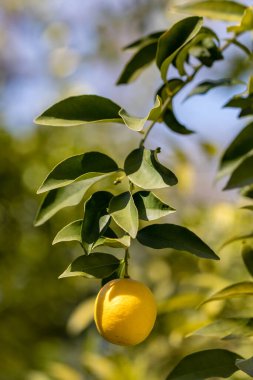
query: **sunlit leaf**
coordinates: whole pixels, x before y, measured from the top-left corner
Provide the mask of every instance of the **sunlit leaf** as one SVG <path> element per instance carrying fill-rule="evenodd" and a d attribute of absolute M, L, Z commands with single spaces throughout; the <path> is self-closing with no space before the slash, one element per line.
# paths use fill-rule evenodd
<path fill-rule="evenodd" d="M 137 233 L 138 227 L 138 212 L 130 192 L 125 192 L 113 197 L 110 202 L 109 207 L 109 213 L 117 224 L 133 238 L 135 238 Z"/>
<path fill-rule="evenodd" d="M 137 237 L 139 242 L 144 245 L 155 249 L 172 248 L 179 250 L 186 251 L 195 255 L 199 257 L 210 259 L 218 260 L 219 258 L 209 246 L 201 240 L 198 236 L 188 229 L 184 227 L 173 224 L 154 224 L 149 226 L 145 227 L 138 232 Z"/>
<path fill-rule="evenodd" d="M 121 123 L 122 121 L 118 114 L 121 107 L 109 99 L 107 98 L 95 95 L 81 95 L 67 98 L 55 104 L 42 113 L 40 116 L 35 119 L 35 123 L 41 125 L 46 125 L 60 127 L 67 127 L 84 125 L 90 123 L 97 123 L 114 122 Z"/>
<path fill-rule="evenodd" d="M 151 64 L 154 60 L 156 56 L 157 46 L 157 41 L 152 41 L 151 39 L 151 42 L 145 45 L 140 47 L 140 48 L 128 62 L 120 75 L 119 79 L 117 81 L 117 85 L 121 84 L 125 84 L 130 82 L 136 79 L 147 66 Z"/>
<path fill-rule="evenodd" d="M 167 377 L 166 380 L 204 380 L 212 377 L 227 378 L 239 369 L 235 366 L 235 360 L 242 357 L 241 356 L 233 352 L 223 349 L 211 349 L 209 350 L 205 350 L 193 353 L 183 358 Z"/>
<path fill-rule="evenodd" d="M 227 29 L 228 32 L 242 33 L 253 29 L 253 7 L 249 7 L 246 9 L 245 10 L 241 20 L 240 24 L 235 26 L 229 26 Z"/>
<path fill-rule="evenodd" d="M 131 239 L 129 235 L 124 235 L 120 237 L 108 237 L 104 236 L 100 237 L 95 243 L 94 242 L 93 249 L 99 246 L 108 246 L 114 248 L 126 248 L 130 246 Z"/>
<path fill-rule="evenodd" d="M 253 276 L 253 247 L 249 245 L 244 245 L 242 251 L 242 257 L 245 265 L 249 273 Z M 253 233 L 252 236 L 253 238 Z"/>
<path fill-rule="evenodd" d="M 230 21 L 240 21 L 246 8 L 245 6 L 241 4 L 234 1 L 224 0 L 206 0 L 208 1 L 188 2 L 184 3 L 186 4 L 180 5 L 175 7 L 176 10 L 186 13 L 192 14 L 217 20 Z"/>
<path fill-rule="evenodd" d="M 221 247 L 221 249 L 230 244 L 235 242 L 245 240 L 251 238 L 253 238 L 253 232 L 247 234 L 236 236 L 235 236 L 231 238 L 224 243 L 223 244 Z"/>
<path fill-rule="evenodd" d="M 143 148 L 139 148 L 131 152 L 126 159 L 124 166 L 125 171 L 127 175 L 131 182 L 140 187 L 146 189 L 153 189 L 164 188 L 168 186 L 172 186 L 177 183 L 177 179 L 175 175 L 168 169 L 161 164 L 158 160 L 156 151 Z"/>
<path fill-rule="evenodd" d="M 238 368 L 245 373 L 250 376 L 253 377 L 253 357 L 250 358 L 245 360 L 243 359 L 236 359 L 236 361 L 235 363 Z"/>
<path fill-rule="evenodd" d="M 203 23 L 202 19 L 198 17 L 189 17 L 179 21 L 173 25 L 171 29 L 170 29 L 159 38 L 158 43 L 156 61 L 157 65 L 161 72 L 162 79 L 165 81 L 167 76 L 167 72 L 170 65 L 175 57 L 182 47 L 194 37 L 199 31 Z"/>
<path fill-rule="evenodd" d="M 165 216 L 176 211 L 175 210 L 167 204 L 160 200 L 156 195 L 151 192 L 145 191 L 139 191 L 133 195 L 133 198 L 136 206 L 138 210 L 138 214 L 140 219 L 149 221 L 157 219 Z"/>
<path fill-rule="evenodd" d="M 84 216 L 81 231 L 82 241 L 84 245 L 89 252 L 94 242 L 98 241 L 97 240 L 103 232 L 104 228 L 108 225 L 110 218 L 108 214 L 107 210 L 109 203 L 113 196 L 110 192 L 104 191 L 98 191 L 93 194 L 86 202 L 84 208 Z"/>
<path fill-rule="evenodd" d="M 142 118 L 134 117 L 130 115 L 123 109 L 120 110 L 119 114 L 128 128 L 135 131 L 141 131 L 144 127 L 147 120 L 153 120 L 158 119 L 162 111 L 162 107 L 161 100 L 157 95 L 156 100 L 154 106 L 150 111 L 146 117 Z"/>
<path fill-rule="evenodd" d="M 72 312 L 68 320 L 67 325 L 67 330 L 69 334 L 73 335 L 77 335 L 79 334 L 88 327 L 93 320 L 94 310 L 95 297 L 90 297 L 83 302 L 79 304 L 78 305 Z"/>
<path fill-rule="evenodd" d="M 224 190 L 239 188 L 253 184 L 253 169 L 252 171 L 253 163 L 253 156 L 249 156 L 240 163 L 238 167 L 234 170 L 229 180 L 224 188 Z"/>
<path fill-rule="evenodd" d="M 225 151 L 222 157 L 221 162 L 221 168 L 229 162 L 236 160 L 251 151 L 253 147 L 253 122 L 252 122 L 246 126 L 234 139 L 232 142 Z"/>
<path fill-rule="evenodd" d="M 40 207 L 37 215 L 35 221 L 35 226 L 38 226 L 44 223 L 57 213 L 57 212 L 66 207 L 74 206 L 80 203 L 84 196 L 91 186 L 102 178 L 107 175 L 103 175 L 105 176 L 96 177 L 89 179 L 83 181 L 75 182 L 65 187 L 60 188 L 49 191 L 49 192 L 44 199 Z"/>
<path fill-rule="evenodd" d="M 231 285 L 227 287 L 216 293 L 203 302 L 202 305 L 209 302 L 217 300 L 223 300 L 236 297 L 243 297 L 246 295 L 253 295 L 253 282 L 242 282 Z"/>
<path fill-rule="evenodd" d="M 80 256 L 71 263 L 67 268 L 58 278 L 72 277 L 79 276 L 89 278 L 104 278 L 108 276 L 116 270 L 119 266 L 120 260 L 110 254 L 96 252 L 89 255 L 84 255 Z"/>
<path fill-rule="evenodd" d="M 52 243 L 53 245 L 60 242 L 75 241 L 80 242 L 82 241 L 81 234 L 81 228 L 83 220 L 82 219 L 71 222 L 60 230 L 55 237 Z"/>
<path fill-rule="evenodd" d="M 54 167 L 54 168 L 49 174 L 40 187 L 37 192 L 38 194 L 70 184 L 79 178 L 83 179 L 97 177 L 106 173 L 116 171 L 118 167 L 114 160 L 113 160 L 108 156 L 102 153 L 98 152 L 89 152 L 86 153 L 70 157 L 66 159 Z"/>
<path fill-rule="evenodd" d="M 205 336 L 210 337 L 216 337 L 220 339 L 224 338 L 230 335 L 234 335 L 241 334 L 241 332 L 245 332 L 245 328 L 249 320 L 250 319 L 244 318 L 228 318 L 224 319 L 218 320 L 203 327 L 191 333 L 190 336 L 195 335 Z"/>

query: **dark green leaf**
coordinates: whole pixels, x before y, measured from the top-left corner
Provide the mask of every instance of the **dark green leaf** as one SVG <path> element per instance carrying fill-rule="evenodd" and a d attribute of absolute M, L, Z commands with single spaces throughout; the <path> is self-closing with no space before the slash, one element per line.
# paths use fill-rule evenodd
<path fill-rule="evenodd" d="M 253 199 L 253 186 L 249 186 L 247 187 L 242 189 L 241 191 L 241 195 L 248 198 Z"/>
<path fill-rule="evenodd" d="M 80 219 L 82 220 L 77 220 L 67 225 L 60 230 L 55 237 L 52 243 L 53 245 L 60 242 L 72 241 L 76 241 L 80 242 L 82 241 L 81 236 L 81 231 L 82 221 L 84 220 Z"/>
<path fill-rule="evenodd" d="M 114 122 L 121 123 L 122 121 L 118 114 L 121 107 L 109 99 L 95 95 L 81 95 L 67 98 L 55 104 L 48 109 L 35 119 L 35 123 L 41 125 L 45 125 L 61 127 L 79 126 L 91 123 L 97 123 Z"/>
<path fill-rule="evenodd" d="M 188 135 L 193 133 L 195 132 L 191 130 L 186 127 L 178 121 L 172 109 L 170 108 L 168 108 L 164 113 L 162 117 L 164 122 L 166 126 L 174 132 L 185 135 Z"/>
<path fill-rule="evenodd" d="M 210 18 L 217 20 L 230 21 L 240 21 L 246 8 L 245 6 L 241 4 L 234 1 L 224 0 L 209 0 L 205 1 L 191 2 L 186 2 L 185 4 L 177 6 L 176 9 L 178 11 L 182 11 L 182 12 Z"/>
<path fill-rule="evenodd" d="M 81 231 L 82 241 L 84 245 L 89 252 L 92 246 L 103 233 L 104 229 L 109 223 L 110 217 L 107 212 L 107 210 L 109 203 L 113 196 L 111 193 L 104 191 L 100 191 L 93 194 L 85 204 L 84 209 L 84 217 Z"/>
<path fill-rule="evenodd" d="M 131 152 L 126 159 L 124 166 L 127 175 L 131 182 L 140 187 L 146 189 L 153 189 L 164 188 L 168 186 L 172 186 L 177 183 L 177 179 L 175 175 L 168 169 L 159 163 L 156 151 L 150 150 L 144 148 L 140 148 Z"/>
<path fill-rule="evenodd" d="M 253 184 L 253 169 L 252 171 L 253 163 L 253 156 L 249 156 L 239 164 L 239 165 L 233 172 L 228 182 L 224 188 L 224 190 L 233 189 L 242 187 Z"/>
<path fill-rule="evenodd" d="M 161 72 L 162 79 L 165 81 L 167 76 L 167 72 L 170 65 L 175 57 L 182 47 L 194 37 L 199 31 L 203 23 L 202 19 L 198 17 L 189 17 L 179 21 L 173 25 L 171 29 L 170 29 L 159 38 L 158 43 L 156 61 L 157 65 Z"/>
<path fill-rule="evenodd" d="M 250 358 L 245 360 L 241 359 L 236 359 L 236 361 L 235 363 L 238 368 L 245 373 L 250 376 L 253 377 L 253 357 Z"/>
<path fill-rule="evenodd" d="M 80 203 L 85 194 L 94 183 L 98 181 L 106 175 L 97 177 L 73 183 L 65 187 L 52 190 L 47 194 L 42 203 L 40 207 L 37 215 L 35 221 L 35 226 L 38 226 L 44 223 L 57 213 L 60 210 L 66 207 L 74 206 Z"/>
<path fill-rule="evenodd" d="M 83 177 L 80 179 L 88 179 L 93 177 L 97 177 L 106 173 L 112 172 L 118 169 L 117 163 L 108 156 L 102 153 L 98 152 L 89 152 L 87 153 L 78 155 L 70 157 L 66 159 L 60 163 L 51 171 L 38 190 L 37 193 L 42 193 L 54 189 L 65 186 L 73 182 L 80 177 Z"/>
<path fill-rule="evenodd" d="M 135 238 L 138 230 L 138 212 L 130 192 L 125 192 L 113 197 L 110 202 L 109 207 L 109 213 L 117 224 L 133 238 Z"/>
<path fill-rule="evenodd" d="M 159 96 L 157 96 L 156 99 L 154 106 L 150 111 L 147 116 L 143 118 L 135 117 L 134 117 L 130 115 L 123 109 L 120 110 L 119 114 L 128 128 L 135 131 L 141 131 L 144 127 L 147 120 L 157 120 L 162 112 L 162 105 L 161 100 Z"/>
<path fill-rule="evenodd" d="M 102 287 L 107 283 L 110 281 L 121 278 L 124 278 L 125 270 L 125 261 L 123 258 L 120 262 L 118 269 L 112 273 L 112 274 L 107 277 L 103 278 L 101 282 L 101 287 Z"/>
<path fill-rule="evenodd" d="M 235 360 L 242 357 L 234 352 L 222 349 L 211 349 L 209 350 L 205 350 L 193 353 L 183 358 L 170 374 L 167 376 L 166 380 L 204 380 L 212 377 L 227 378 L 239 369 L 235 366 Z"/>
<path fill-rule="evenodd" d="M 145 45 L 149 44 L 158 40 L 158 39 L 162 34 L 166 32 L 165 29 L 164 31 L 160 31 L 152 33 L 137 40 L 124 47 L 124 50 L 130 49 L 132 48 L 136 48 Z"/>
<path fill-rule="evenodd" d="M 222 86 L 227 86 L 241 84 L 243 82 L 235 79 L 225 79 L 227 78 L 223 79 L 210 81 L 206 81 L 199 83 L 197 87 L 196 87 L 189 93 L 185 99 L 186 100 L 193 96 L 197 95 L 201 95 L 205 94 L 214 88 Z"/>
<path fill-rule="evenodd" d="M 241 109 L 240 114 L 239 112 L 239 117 L 245 117 L 243 116 L 253 115 L 253 94 L 251 94 L 246 97 L 242 97 L 238 96 L 233 97 L 228 103 L 226 103 L 224 107 L 238 108 Z"/>
<path fill-rule="evenodd" d="M 138 232 L 137 238 L 140 243 L 144 245 L 155 249 L 172 248 L 179 250 L 186 251 L 191 253 L 199 257 L 218 260 L 219 258 L 210 247 L 203 242 L 198 236 L 191 231 L 184 227 L 172 224 L 156 224 L 145 227 Z"/>
<path fill-rule="evenodd" d="M 247 269 L 251 276 L 253 276 L 253 250 L 252 246 L 246 245 L 244 245 L 242 251 L 242 257 L 245 265 Z M 253 238 L 253 233 L 252 236 Z"/>
<path fill-rule="evenodd" d="M 151 192 L 145 191 L 141 191 L 134 194 L 133 197 L 136 206 L 138 210 L 138 214 L 140 219 L 149 221 L 157 219 L 167 215 L 176 211 L 175 210 L 167 204 L 160 200 L 156 195 Z"/>
<path fill-rule="evenodd" d="M 146 45 L 145 45 L 138 50 L 126 65 L 121 74 L 117 82 L 117 85 L 121 84 L 125 84 L 130 82 L 136 79 L 143 70 L 144 69 L 153 62 L 156 56 L 157 46 L 157 41 L 153 42 L 152 40 L 151 42 Z"/>
<path fill-rule="evenodd" d="M 67 268 L 59 277 L 60 278 L 79 276 L 90 278 L 104 278 L 116 271 L 121 261 L 112 255 L 103 253 L 96 252 L 90 255 L 84 255 L 80 256 L 70 264 Z"/>
<path fill-rule="evenodd" d="M 237 297 L 241 297 L 239 296 L 245 297 L 245 295 L 253 295 L 253 282 L 242 282 L 231 285 L 214 294 L 214 295 L 210 297 L 202 303 L 202 305 L 212 301 L 229 299 L 232 298 Z"/>
<path fill-rule="evenodd" d="M 253 147 L 253 122 L 252 122 L 244 128 L 234 139 L 227 149 L 226 150 L 221 160 L 221 168 L 229 162 L 236 160 L 251 151 Z"/>

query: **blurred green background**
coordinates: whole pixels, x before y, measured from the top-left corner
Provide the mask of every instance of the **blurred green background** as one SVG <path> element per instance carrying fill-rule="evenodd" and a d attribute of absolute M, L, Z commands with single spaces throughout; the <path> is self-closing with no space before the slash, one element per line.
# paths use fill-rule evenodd
<path fill-rule="evenodd" d="M 60 213 L 44 226 L 34 229 L 33 222 L 40 200 L 36 190 L 49 170 L 59 161 L 71 155 L 93 150 L 100 150 L 120 160 L 139 143 L 137 135 L 117 126 L 57 129 L 35 127 L 32 123 L 34 117 L 53 102 L 63 97 L 85 93 L 94 93 L 112 98 L 137 114 L 144 114 L 152 103 L 155 91 L 161 83 L 155 67 L 151 68 L 134 84 L 125 87 L 113 85 L 129 55 L 121 52 L 121 47 L 143 34 L 168 27 L 183 15 L 167 14 L 168 1 L 134 1 L 74 0 L 70 2 L 59 0 L 37 2 L 33 0 L 2 0 L 0 7 L 0 90 L 1 94 L 0 107 L 0 199 L 0 248 L 1 252 L 0 279 L 0 380 L 73 380 L 94 379 L 161 380 L 181 357 L 195 350 L 214 347 L 224 347 L 238 351 L 248 357 L 251 353 L 252 338 L 218 340 L 217 335 L 201 336 L 192 333 L 218 316 L 249 317 L 253 316 L 252 297 L 228 302 L 215 302 L 198 309 L 198 304 L 208 295 L 233 282 L 251 279 L 240 258 L 240 242 L 219 250 L 225 240 L 237 234 L 251 232 L 252 214 L 237 208 L 244 203 L 236 192 L 222 193 L 222 183 L 214 182 L 218 161 L 224 148 L 243 125 L 236 120 L 236 111 L 220 110 L 226 99 L 239 89 L 217 89 L 207 97 L 194 99 L 182 105 L 182 97 L 176 106 L 179 118 L 198 134 L 190 137 L 176 136 L 162 126 L 155 129 L 148 144 L 153 147 L 162 146 L 163 161 L 174 170 L 179 179 L 179 186 L 163 194 L 178 211 L 170 220 L 190 227 L 221 255 L 221 262 L 213 263 L 193 258 L 188 254 L 167 250 L 155 252 L 135 244 L 132 250 L 130 273 L 133 277 L 147 283 L 155 293 L 159 307 L 159 314 L 154 331 L 146 342 L 132 348 L 117 347 L 103 341 L 98 335 L 92 322 L 92 304 L 100 285 L 98 281 L 77 278 L 61 280 L 56 279 L 73 258 L 81 254 L 81 250 L 73 244 L 51 246 L 52 239 L 60 228 L 83 210 L 78 209 Z M 243 80 L 251 69 L 245 63 L 241 53 L 232 49 L 228 56 L 229 63 L 215 65 L 212 71 L 212 78 L 237 75 Z M 222 37 L 224 25 L 216 23 L 215 28 Z M 210 75 L 207 70 L 203 70 L 198 81 Z M 243 375 L 237 374 L 232 379 L 244 379 Z"/>

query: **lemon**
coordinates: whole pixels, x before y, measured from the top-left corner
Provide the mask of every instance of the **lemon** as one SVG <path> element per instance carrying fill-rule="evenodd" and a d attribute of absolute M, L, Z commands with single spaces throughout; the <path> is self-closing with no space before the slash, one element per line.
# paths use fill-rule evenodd
<path fill-rule="evenodd" d="M 131 279 L 117 279 L 109 282 L 103 286 L 97 296 L 95 304 L 94 317 L 97 329 L 102 336 L 108 341 L 112 343 L 125 346 L 138 344 L 144 340 L 150 334 L 155 322 L 157 311 L 156 303 L 153 295 L 149 288 L 142 283 Z"/>

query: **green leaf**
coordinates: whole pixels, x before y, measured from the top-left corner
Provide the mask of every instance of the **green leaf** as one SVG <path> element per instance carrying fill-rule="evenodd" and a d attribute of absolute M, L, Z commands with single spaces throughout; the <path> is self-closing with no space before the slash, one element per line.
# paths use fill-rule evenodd
<path fill-rule="evenodd" d="M 240 21 L 246 8 L 245 6 L 241 4 L 234 1 L 224 0 L 206 0 L 208 1 L 188 2 L 179 6 L 174 7 L 177 11 L 196 15 L 213 19 L 217 20 L 228 21 Z"/>
<path fill-rule="evenodd" d="M 229 26 L 227 29 L 228 32 L 233 32 L 238 34 L 241 33 L 252 30 L 253 28 L 253 7 L 249 7 L 246 9 L 245 10 L 241 20 L 240 24 L 235 26 Z"/>
<path fill-rule="evenodd" d="M 59 277 L 60 278 L 80 276 L 88 278 L 104 278 L 108 276 L 115 271 L 116 271 L 120 264 L 120 260 L 110 254 L 96 252 L 89 255 L 84 255 L 80 256 L 71 263 L 67 268 Z"/>
<path fill-rule="evenodd" d="M 206 303 L 218 300 L 223 300 L 232 298 L 237 297 L 243 297 L 246 295 L 253 295 L 253 282 L 241 282 L 229 286 L 216 293 L 203 302 L 202 305 L 206 304 Z"/>
<path fill-rule="evenodd" d="M 70 223 L 61 229 L 57 234 L 54 239 L 52 243 L 53 245 L 60 242 L 76 241 L 80 242 L 82 241 L 81 236 L 81 231 L 82 221 L 84 220 L 80 219 L 82 220 L 77 220 Z"/>
<path fill-rule="evenodd" d="M 102 153 L 98 152 L 89 152 L 86 153 L 70 157 L 66 159 L 54 167 L 54 168 L 49 174 L 40 187 L 37 192 L 38 194 L 54 189 L 65 186 L 70 184 L 79 178 L 83 179 L 97 177 L 105 173 L 109 173 L 117 170 L 118 168 L 117 163 L 108 156 Z"/>
<path fill-rule="evenodd" d="M 93 123 L 91 124 L 97 123 L 114 122 L 121 123 L 122 121 L 118 114 L 121 107 L 109 99 L 95 95 L 81 95 L 67 98 L 55 104 L 48 109 L 35 119 L 35 124 L 62 127 L 78 126 Z"/>
<path fill-rule="evenodd" d="M 120 75 L 119 79 L 117 81 L 117 85 L 129 83 L 136 79 L 146 67 L 150 65 L 154 60 L 156 56 L 157 46 L 157 41 L 153 42 L 151 39 L 150 43 L 140 47 L 140 48 L 128 62 Z"/>
<path fill-rule="evenodd" d="M 250 59 L 252 57 L 252 53 L 246 45 L 242 44 L 239 40 L 235 39 L 231 41 L 231 43 L 240 49 L 247 55 L 248 55 Z"/>
<path fill-rule="evenodd" d="M 163 188 L 177 184 L 177 179 L 175 175 L 168 169 L 161 164 L 159 162 L 157 158 L 157 151 L 145 149 L 146 148 L 140 148 L 131 152 L 126 159 L 124 166 L 125 171 L 127 175 L 131 182 L 140 187 L 146 189 L 154 189 Z"/>
<path fill-rule="evenodd" d="M 166 380 L 204 380 L 212 377 L 227 378 L 239 369 L 235 365 L 235 360 L 242 357 L 241 356 L 233 352 L 223 349 L 211 349 L 209 350 L 205 350 L 193 353 L 183 358 L 167 377 Z"/>
<path fill-rule="evenodd" d="M 135 48 L 145 45 L 149 44 L 158 40 L 158 39 L 162 34 L 166 32 L 165 30 L 161 31 L 160 31 L 152 33 L 137 40 L 124 47 L 124 50 Z"/>
<path fill-rule="evenodd" d="M 168 108 L 164 113 L 162 117 L 165 124 L 169 129 L 176 133 L 184 135 L 187 135 L 195 133 L 195 132 L 189 129 L 179 122 L 176 117 L 172 109 L 170 108 Z"/>
<path fill-rule="evenodd" d="M 251 233 L 243 235 L 237 236 L 235 236 L 230 239 L 224 243 L 221 247 L 221 249 L 228 245 L 237 241 L 245 240 L 246 239 L 253 238 L 253 232 L 251 232 Z"/>
<path fill-rule="evenodd" d="M 250 115 L 253 115 L 253 95 L 252 93 L 245 97 L 235 96 L 229 101 L 229 102 L 224 105 L 224 107 L 238 108 L 242 110 L 240 111 L 239 115 L 239 118 Z"/>
<path fill-rule="evenodd" d="M 210 81 L 212 80 L 202 82 L 197 85 L 187 96 L 185 99 L 186 100 L 193 96 L 198 95 L 202 95 L 207 93 L 211 90 L 218 87 L 223 86 L 229 86 L 233 85 L 242 84 L 243 82 L 239 80 L 235 79 L 227 78 L 223 78 L 225 79 L 216 80 Z"/>
<path fill-rule="evenodd" d="M 210 259 L 218 260 L 219 258 L 210 247 L 203 242 L 198 236 L 191 231 L 184 227 L 172 224 L 154 224 L 149 226 L 145 227 L 138 232 L 137 238 L 140 243 L 144 245 L 155 249 L 172 248 L 179 250 L 186 251 L 195 255 L 199 257 Z"/>
<path fill-rule="evenodd" d="M 243 359 L 236 359 L 236 361 L 235 363 L 238 368 L 245 373 L 252 377 L 253 377 L 253 357 L 250 358 L 245 360 Z"/>
<path fill-rule="evenodd" d="M 71 313 L 69 318 L 67 322 L 67 332 L 72 335 L 78 335 L 83 331 L 90 325 L 93 320 L 94 316 L 94 306 L 96 298 L 97 297 L 90 297 L 85 299 L 86 300 L 82 302 L 77 305 Z"/>
<path fill-rule="evenodd" d="M 165 81 L 167 76 L 167 72 L 170 65 L 175 57 L 182 47 L 186 44 L 198 33 L 202 26 L 203 22 L 202 18 L 196 17 L 189 17 L 179 21 L 173 25 L 171 29 L 170 29 L 159 38 L 158 43 L 157 51 L 156 60 L 157 65 L 161 72 L 162 79 Z"/>
<path fill-rule="evenodd" d="M 133 238 L 135 238 L 138 230 L 138 212 L 133 200 L 132 196 L 130 192 L 124 192 L 112 198 L 109 205 L 109 213 L 117 224 Z"/>
<path fill-rule="evenodd" d="M 221 162 L 220 166 L 223 167 L 229 163 L 229 162 L 234 161 L 243 156 L 252 150 L 253 146 L 253 122 L 252 122 L 248 125 L 237 135 L 229 146 L 224 153 Z"/>
<path fill-rule="evenodd" d="M 165 216 L 176 211 L 175 210 L 167 204 L 160 200 L 156 195 L 151 192 L 145 191 L 139 191 L 133 195 L 133 198 L 136 206 L 138 210 L 138 214 L 140 219 L 148 221 L 154 220 Z"/>
<path fill-rule="evenodd" d="M 224 188 L 224 190 L 239 188 L 249 185 L 253 184 L 253 173 L 252 169 L 253 165 L 253 156 L 249 156 L 240 163 L 238 167 L 234 170 L 228 182 Z"/>
<path fill-rule="evenodd" d="M 93 248 L 93 249 L 99 246 L 108 246 L 114 248 L 128 248 L 130 245 L 131 239 L 129 235 L 124 235 L 120 237 L 115 237 L 115 238 L 103 236 L 101 237 L 94 243 Z"/>
<path fill-rule="evenodd" d="M 87 250 L 89 252 L 92 246 L 103 233 L 104 229 L 108 224 L 110 220 L 107 210 L 109 203 L 113 196 L 110 192 L 104 191 L 98 191 L 93 194 L 87 201 L 84 207 L 84 216 L 81 231 L 82 241 L 84 246 Z"/>
<path fill-rule="evenodd" d="M 144 127 L 147 120 L 154 120 L 158 119 L 162 111 L 162 105 L 161 100 L 159 96 L 157 96 L 156 99 L 154 106 L 150 111 L 147 116 L 143 118 L 135 117 L 134 117 L 130 115 L 123 109 L 119 110 L 119 114 L 122 118 L 126 126 L 130 129 L 136 131 L 141 131 Z"/>
<path fill-rule="evenodd" d="M 57 212 L 66 207 L 74 206 L 80 203 L 83 198 L 85 194 L 93 184 L 97 182 L 102 178 L 106 177 L 107 175 L 97 177 L 73 183 L 65 187 L 52 190 L 48 193 L 42 202 L 36 217 L 35 222 L 35 226 L 42 225 L 44 223 L 57 213 Z"/>
<path fill-rule="evenodd" d="M 125 272 L 125 266 L 126 264 L 124 259 L 122 259 L 121 261 L 120 259 L 120 263 L 117 270 L 112 273 L 112 274 L 107 277 L 103 278 L 101 282 L 101 287 L 102 287 L 107 283 L 112 280 L 122 278 L 124 278 Z"/>
<path fill-rule="evenodd" d="M 248 271 L 253 278 L 253 250 L 252 246 L 248 245 L 244 245 L 242 251 L 242 257 L 245 265 Z M 252 236 L 253 238 L 253 233 Z"/>
<path fill-rule="evenodd" d="M 247 318 L 225 318 L 227 319 L 222 319 L 218 320 L 199 329 L 190 334 L 190 336 L 195 335 L 205 336 L 210 337 L 217 337 L 215 338 L 223 339 L 231 335 L 234 335 L 241 334 L 241 332 L 245 332 L 247 329 L 247 324 L 250 320 Z"/>

